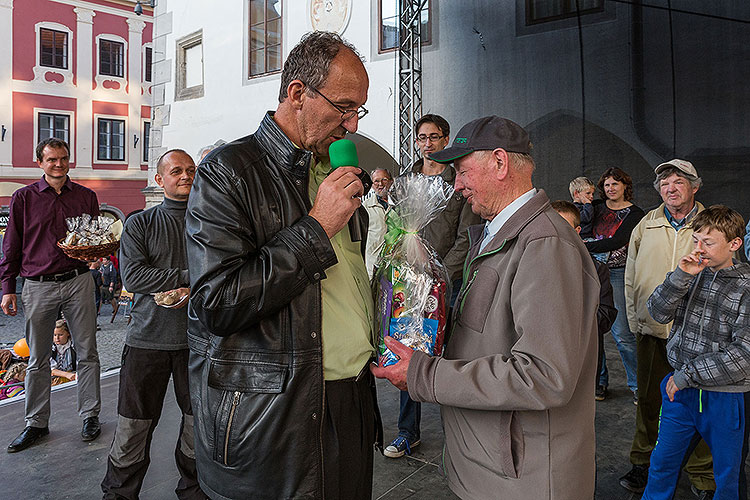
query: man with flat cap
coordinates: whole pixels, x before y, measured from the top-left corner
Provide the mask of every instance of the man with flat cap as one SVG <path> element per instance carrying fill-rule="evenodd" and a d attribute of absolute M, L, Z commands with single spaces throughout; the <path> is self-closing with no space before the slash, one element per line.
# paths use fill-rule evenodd
<path fill-rule="evenodd" d="M 436 162 L 454 162 L 457 171 L 455 187 L 487 223 L 470 227 L 470 248 L 465 267 L 463 285 L 456 303 L 450 339 L 441 358 L 413 351 L 388 336 L 386 343 L 402 360 L 386 368 L 372 366 L 373 375 L 390 380 L 397 387 L 408 392 L 413 400 L 440 404 L 446 440 L 445 464 L 450 488 L 461 498 L 584 500 L 593 498 L 595 465 L 594 420 L 594 382 L 597 358 L 596 315 L 600 286 L 594 265 L 579 237 L 551 206 L 546 194 L 532 186 L 533 161 L 528 133 L 514 122 L 494 115 L 469 122 L 459 131 L 451 147 L 430 156 Z"/>

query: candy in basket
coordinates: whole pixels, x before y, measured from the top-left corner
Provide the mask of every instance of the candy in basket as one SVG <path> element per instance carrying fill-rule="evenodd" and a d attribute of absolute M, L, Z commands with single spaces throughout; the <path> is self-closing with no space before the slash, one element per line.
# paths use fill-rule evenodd
<path fill-rule="evenodd" d="M 421 174 L 409 174 L 397 178 L 389 191 L 389 209 L 386 216 L 387 232 L 377 265 L 373 284 L 376 294 L 379 365 L 386 366 L 396 363 L 399 359 L 384 345 L 384 336 L 392 336 L 409 347 L 433 355 L 441 355 L 445 331 L 449 290 L 447 272 L 434 250 L 418 233 L 446 207 L 454 191 L 440 176 L 425 176 Z"/>

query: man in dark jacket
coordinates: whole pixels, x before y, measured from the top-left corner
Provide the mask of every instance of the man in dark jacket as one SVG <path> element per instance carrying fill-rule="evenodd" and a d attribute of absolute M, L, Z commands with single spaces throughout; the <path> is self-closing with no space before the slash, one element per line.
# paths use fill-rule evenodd
<path fill-rule="evenodd" d="M 453 293 L 451 299 L 451 308 L 461 285 L 461 272 L 469 248 L 468 227 L 481 222 L 481 218 L 472 212 L 471 207 L 460 193 L 456 192 L 447 205 L 420 233 L 436 252 L 445 266 L 453 286 Z M 415 141 L 423 157 L 413 165 L 412 172 L 430 176 L 438 175 L 449 185 L 454 186 L 456 174 L 452 164 L 433 161 L 428 156 L 443 150 L 448 144 L 450 137 L 450 126 L 446 119 L 436 114 L 424 114 L 414 127 L 417 132 Z M 399 435 L 384 449 L 384 455 L 391 458 L 397 458 L 411 453 L 411 449 L 420 444 L 421 403 L 411 400 L 407 391 L 402 391 L 400 397 L 400 408 L 398 422 Z"/>
<path fill-rule="evenodd" d="M 357 51 L 334 33 L 316 32 L 306 36 L 289 54 L 283 69 L 278 109 L 266 115 L 256 133 L 211 151 L 199 165 L 186 219 L 187 244 L 192 293 L 189 318 L 190 373 L 196 437 L 196 457 L 201 487 L 212 498 L 252 498 L 367 499 L 371 498 L 373 453 L 377 427 L 374 381 L 366 367 L 374 352 L 372 329 L 374 307 L 364 260 L 367 215 L 359 198 L 364 192 L 355 167 L 331 168 L 327 150 L 332 142 L 356 131 L 367 99 L 368 77 Z"/>
<path fill-rule="evenodd" d="M 122 357 L 118 401 L 118 421 L 107 464 L 107 471 L 101 486 L 106 499 L 137 499 L 150 462 L 150 446 L 153 433 L 158 423 L 170 377 L 173 381 L 175 397 L 182 413 L 179 437 L 175 451 L 175 459 L 180 478 L 176 490 L 179 499 L 205 499 L 197 483 L 193 438 L 193 421 L 188 384 L 187 312 L 186 308 L 189 282 L 184 238 L 187 201 L 192 185 L 196 167 L 192 159 L 184 150 L 169 150 L 158 160 L 155 180 L 164 190 L 165 198 L 161 204 L 130 217 L 125 226 L 121 241 L 120 260 L 124 284 L 135 296 Z M 168 298 L 164 296 L 158 292 L 169 292 Z"/>

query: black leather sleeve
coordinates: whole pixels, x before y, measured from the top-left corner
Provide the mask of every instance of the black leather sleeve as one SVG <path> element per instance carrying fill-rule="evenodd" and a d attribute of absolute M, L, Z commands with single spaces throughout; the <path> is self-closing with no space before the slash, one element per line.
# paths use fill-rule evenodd
<path fill-rule="evenodd" d="M 247 329 L 288 304 L 307 287 L 318 282 L 326 276 L 324 270 L 337 262 L 336 255 L 324 230 L 314 218 L 304 214 L 292 224 L 285 227 L 277 220 L 279 230 L 274 233 L 273 227 L 276 216 L 268 208 L 269 193 L 263 191 L 260 178 L 250 189 L 247 178 L 239 176 L 234 170 L 217 163 L 202 163 L 198 169 L 188 205 L 186 218 L 187 248 L 192 292 L 191 311 L 213 335 L 224 336 Z"/>

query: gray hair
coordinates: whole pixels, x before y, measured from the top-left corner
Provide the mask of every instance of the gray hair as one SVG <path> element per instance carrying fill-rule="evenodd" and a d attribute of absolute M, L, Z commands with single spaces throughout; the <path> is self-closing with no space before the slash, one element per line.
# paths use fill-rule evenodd
<path fill-rule="evenodd" d="M 279 94 L 279 102 L 283 102 L 287 96 L 287 90 L 290 83 L 295 80 L 300 80 L 306 85 L 319 89 L 325 82 L 329 73 L 330 64 L 342 47 L 349 49 L 362 61 L 362 57 L 357 51 L 355 47 L 335 33 L 323 31 L 315 31 L 304 35 L 300 41 L 290 52 L 284 64 Z"/>
<path fill-rule="evenodd" d="M 660 172 L 657 176 L 655 181 L 653 185 L 656 191 L 660 193 L 660 185 L 663 180 L 669 177 L 674 174 L 677 174 L 678 176 L 688 180 L 693 188 L 700 188 L 702 185 L 702 178 L 690 175 L 675 167 L 669 166 Z"/>
<path fill-rule="evenodd" d="M 226 144 L 226 141 L 222 140 L 223 139 L 218 139 L 215 143 L 202 147 L 198 152 L 198 157 L 199 161 L 207 154 L 214 149 L 218 147 Z"/>

